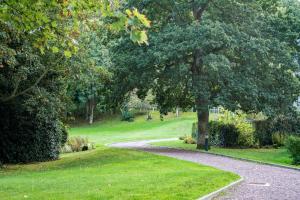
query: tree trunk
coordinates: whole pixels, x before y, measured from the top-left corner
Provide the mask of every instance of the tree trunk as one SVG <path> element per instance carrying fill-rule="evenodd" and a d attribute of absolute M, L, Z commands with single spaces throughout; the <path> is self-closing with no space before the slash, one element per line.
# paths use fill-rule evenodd
<path fill-rule="evenodd" d="M 90 99 L 88 102 L 89 106 L 89 114 L 88 121 L 89 119 L 89 124 L 92 124 L 94 120 L 94 108 L 95 106 L 94 99 Z"/>
<path fill-rule="evenodd" d="M 89 117 L 89 124 L 92 124 L 93 123 L 94 115 L 94 105 L 91 105 Z"/>
<path fill-rule="evenodd" d="M 89 118 L 89 101 L 87 101 L 86 104 L 86 113 L 85 118 L 88 122 Z"/>
<path fill-rule="evenodd" d="M 205 139 L 208 138 L 209 133 L 208 131 L 209 113 L 208 105 L 198 100 L 197 101 L 197 110 L 198 126 L 198 130 L 197 145 L 197 149 L 204 149 L 205 145 Z"/>
<path fill-rule="evenodd" d="M 179 109 L 180 108 L 176 107 L 176 116 L 178 119 L 179 115 Z"/>

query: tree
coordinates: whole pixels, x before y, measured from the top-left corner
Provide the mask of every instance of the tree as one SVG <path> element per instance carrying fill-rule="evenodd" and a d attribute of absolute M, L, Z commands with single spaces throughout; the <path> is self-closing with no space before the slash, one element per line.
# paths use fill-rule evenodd
<path fill-rule="evenodd" d="M 25 0 L 21 1 L 13 0 L 0 0 L 0 7 L 0 105 L 0 109 L 4 119 L 1 120 L 0 137 L 0 143 L 2 147 L 0 153 L 0 162 L 7 163 L 29 162 L 50 160 L 58 158 L 60 146 L 66 141 L 67 133 L 62 122 L 65 116 L 66 84 L 69 77 L 69 59 L 76 54 L 82 45 L 78 41 L 82 33 L 80 29 L 81 25 L 85 25 L 97 29 L 99 24 L 107 31 L 117 32 L 123 30 L 130 35 L 131 41 L 141 44 L 147 42 L 146 28 L 151 25 L 145 16 L 141 14 L 135 9 L 129 9 L 123 12 L 119 11 L 120 2 L 116 0 L 95 0 L 89 1 L 79 0 Z M 87 59 L 83 63 L 90 67 L 86 71 L 91 74 L 83 75 L 81 80 L 87 81 L 89 85 L 84 91 L 90 106 L 89 113 L 92 120 L 97 94 L 108 74 L 104 68 L 97 67 Z"/>
<path fill-rule="evenodd" d="M 293 103 L 299 94 L 299 79 L 295 72 L 299 71 L 299 65 L 295 61 L 298 50 L 295 44 L 295 39 L 300 37 L 296 27 L 299 18 L 296 9 L 291 9 L 294 5 L 299 11 L 299 2 L 293 1 L 269 1 L 217 0 L 200 0 L 186 1 L 180 0 L 172 1 L 168 0 L 162 1 L 143 1 L 131 0 L 128 5 L 136 7 L 146 14 L 153 23 L 149 36 L 150 45 L 146 47 L 136 47 L 128 43 L 126 38 L 119 42 L 113 50 L 115 54 L 114 61 L 121 69 L 117 67 L 118 74 L 130 80 L 128 90 L 136 87 L 145 89 L 156 88 L 155 93 L 160 109 L 164 113 L 174 106 L 173 102 L 178 100 L 181 95 L 170 95 L 180 87 L 185 94 L 180 102 L 187 102 L 191 106 L 195 106 L 197 112 L 199 132 L 197 142 L 197 149 L 202 147 L 208 134 L 209 106 L 217 106 L 221 105 L 230 110 L 240 109 L 249 112 L 255 112 L 262 111 L 268 115 L 290 111 Z M 281 16 L 283 10 L 285 15 L 290 17 Z"/>
<path fill-rule="evenodd" d="M 83 24 L 96 28 L 101 28 L 97 25 L 105 23 L 106 30 L 114 32 L 124 30 L 129 33 L 132 41 L 140 44 L 147 43 L 147 37 L 145 28 L 150 27 L 150 21 L 144 15 L 139 13 L 136 9 L 127 9 L 124 13 L 120 12 L 120 2 L 117 0 L 112 1 L 108 0 L 79 1 L 75 0 L 54 0 L 48 1 L 38 0 L 18 1 L 14 0 L 10 1 L 4 0 L 0 2 L 0 22 L 4 24 L 12 30 L 18 35 L 24 35 L 26 40 L 34 47 L 40 50 L 43 55 L 50 53 L 58 55 L 65 55 L 60 59 L 68 58 L 77 53 L 80 46 L 78 39 L 81 34 L 80 26 Z M 22 90 L 17 86 L 12 93 L 8 94 L 0 94 L 0 102 L 6 102 L 26 93 L 38 85 L 48 72 L 48 70 L 42 72 L 35 82 Z M 2 69 L 5 65 L 5 60 L 7 55 L 11 55 L 13 51 L 5 51 L 8 49 L 3 49 L 0 56 L 4 58 L 0 65 Z M 20 83 L 10 83 L 13 85 L 20 85 Z"/>
<path fill-rule="evenodd" d="M 70 72 L 70 77 L 67 81 L 68 87 L 67 93 L 70 98 L 72 103 L 68 105 L 69 114 L 76 117 L 84 113 L 87 121 L 91 124 L 93 123 L 95 114 L 100 114 L 96 111 L 107 111 L 107 98 L 109 91 L 107 86 L 109 83 L 112 75 L 109 71 L 111 67 L 110 55 L 106 45 L 108 38 L 108 32 L 103 27 L 99 30 L 95 30 L 89 27 L 85 26 L 82 28 L 85 33 L 80 36 L 79 42 L 83 44 L 80 48 L 79 52 L 69 60 Z"/>

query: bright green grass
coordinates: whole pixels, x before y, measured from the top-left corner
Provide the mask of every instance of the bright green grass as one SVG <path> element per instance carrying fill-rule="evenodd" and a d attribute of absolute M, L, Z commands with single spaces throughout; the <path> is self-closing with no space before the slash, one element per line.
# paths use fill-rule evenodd
<path fill-rule="evenodd" d="M 140 140 L 155 139 L 177 137 L 187 134 L 191 132 L 191 126 L 192 122 L 196 120 L 196 113 L 183 113 L 180 117 L 176 118 L 174 114 L 170 114 L 165 117 L 164 121 L 161 121 L 157 112 L 153 113 L 154 119 L 150 121 L 146 121 L 144 116 L 137 117 L 134 122 L 123 122 L 118 119 L 114 119 L 97 122 L 92 125 L 81 126 L 79 127 L 74 127 L 70 129 L 70 136 L 81 136 L 88 137 L 92 141 L 99 144 L 107 144 L 116 142 Z"/>
<path fill-rule="evenodd" d="M 57 200 L 64 199 L 77 200 L 75 199 L 128 200 L 167 199 L 174 200 L 195 199 L 209 193 L 238 179 L 237 175 L 219 170 L 213 168 L 171 158 L 130 150 L 125 150 L 109 148 L 102 146 L 93 151 L 69 154 L 63 155 L 61 159 L 56 161 L 26 165 L 14 165 L 0 171 L 0 199 L 7 200 L 14 199 L 18 200 L 23 199 L 34 199 L 38 200 L 42 199 Z"/>
<path fill-rule="evenodd" d="M 240 158 L 248 159 L 262 162 L 269 163 L 284 165 L 289 166 L 296 167 L 300 168 L 300 165 L 296 166 L 295 165 L 291 165 L 292 161 L 286 149 L 282 148 L 278 149 L 236 149 L 224 148 L 212 147 L 209 152 L 224 155 Z M 169 141 L 163 142 L 153 143 L 153 145 L 170 147 L 191 150 L 196 151 L 196 145 L 186 144 L 182 142 L 184 141 L 178 140 L 176 141 Z"/>

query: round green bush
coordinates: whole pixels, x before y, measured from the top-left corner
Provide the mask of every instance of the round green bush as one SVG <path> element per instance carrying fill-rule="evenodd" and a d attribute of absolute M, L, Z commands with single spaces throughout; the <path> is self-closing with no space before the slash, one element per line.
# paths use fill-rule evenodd
<path fill-rule="evenodd" d="M 23 104 L 1 104 L 0 107 L 1 118 L 0 123 L 1 130 L 0 139 L 0 144 L 1 148 L 0 153 L 0 162 L 5 163 L 23 163 L 53 160 L 58 158 L 61 145 L 66 141 L 67 134 L 66 130 L 62 125 L 62 124 L 51 110 L 51 105 L 49 108 L 41 106 L 39 107 L 24 106 Z"/>

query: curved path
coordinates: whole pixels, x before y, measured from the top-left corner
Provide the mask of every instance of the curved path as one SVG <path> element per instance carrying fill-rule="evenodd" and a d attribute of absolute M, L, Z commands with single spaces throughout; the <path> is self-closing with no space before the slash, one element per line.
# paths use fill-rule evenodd
<path fill-rule="evenodd" d="M 178 140 L 176 139 L 164 139 L 160 140 L 150 140 L 144 141 L 116 143 L 111 145 L 112 147 L 125 148 L 131 148 L 176 158 L 215 167 L 222 170 L 230 171 L 239 175 L 244 178 L 243 182 L 225 192 L 225 194 L 220 195 L 214 199 L 239 200 L 300 200 L 300 171 L 255 163 L 251 162 L 243 161 L 225 157 L 202 153 L 200 152 L 175 149 L 163 147 L 158 147 L 152 146 L 148 143 L 163 141 Z"/>

